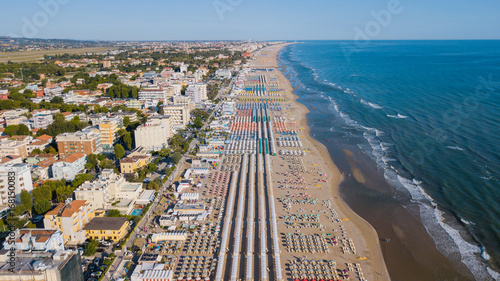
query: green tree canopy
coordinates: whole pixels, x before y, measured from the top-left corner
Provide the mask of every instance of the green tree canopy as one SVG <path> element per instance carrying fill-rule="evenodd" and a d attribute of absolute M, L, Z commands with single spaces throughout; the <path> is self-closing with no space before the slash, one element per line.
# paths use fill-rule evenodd
<path fill-rule="evenodd" d="M 108 211 L 106 215 L 108 217 L 120 217 L 122 216 L 119 210 L 115 209 L 112 209 Z"/>
<path fill-rule="evenodd" d="M 116 144 L 114 147 L 114 152 L 117 159 L 119 159 L 123 158 L 125 154 L 125 150 L 123 146 L 119 144 Z"/>

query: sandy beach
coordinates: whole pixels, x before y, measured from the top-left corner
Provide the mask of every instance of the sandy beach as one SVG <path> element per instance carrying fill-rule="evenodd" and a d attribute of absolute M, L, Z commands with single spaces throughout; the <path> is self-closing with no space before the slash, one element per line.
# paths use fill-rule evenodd
<path fill-rule="evenodd" d="M 286 271 L 288 261 L 297 257 L 334 259 L 338 264 L 347 263 L 359 263 L 363 270 L 366 280 L 390 280 L 385 264 L 378 236 L 374 228 L 350 209 L 340 198 L 339 189 L 343 176 L 334 164 L 326 147 L 311 137 L 306 117 L 308 110 L 305 106 L 297 102 L 290 83 L 281 72 L 275 70 L 274 75 L 278 76 L 280 86 L 285 89 L 288 107 L 285 111 L 287 119 L 297 122 L 298 134 L 309 154 L 302 159 L 306 171 L 304 176 L 307 182 L 314 181 L 318 173 L 326 173 L 329 182 L 322 182 L 307 190 L 309 196 L 323 200 L 329 200 L 336 211 L 341 222 L 337 223 L 326 222 L 326 228 L 338 230 L 339 225 L 348 238 L 352 239 L 357 250 L 355 254 L 350 255 L 342 253 L 335 249 L 332 253 L 324 254 L 315 254 L 287 252 L 286 245 L 281 249 L 282 267 Z M 277 53 L 287 44 L 282 44 L 269 47 L 259 53 L 251 67 L 258 68 L 278 68 Z M 277 175 L 273 174 L 274 186 L 273 191 L 276 198 L 287 196 L 290 191 L 276 187 L 287 177 L 280 177 L 279 173 L 285 172 L 282 162 L 273 160 L 273 171 L 277 171 Z M 308 206 L 300 205 L 301 209 L 304 209 L 306 213 L 323 211 L 325 207 L 317 206 Z M 294 232 L 281 222 L 278 227 L 281 233 Z M 282 208 L 277 208 L 277 218 L 282 218 L 287 215 L 287 211 Z M 300 232 L 307 235 L 317 233 L 317 229 L 305 229 Z M 276 202 L 277 206 L 281 206 L 280 202 Z M 296 211 L 292 207 L 292 212 Z"/>

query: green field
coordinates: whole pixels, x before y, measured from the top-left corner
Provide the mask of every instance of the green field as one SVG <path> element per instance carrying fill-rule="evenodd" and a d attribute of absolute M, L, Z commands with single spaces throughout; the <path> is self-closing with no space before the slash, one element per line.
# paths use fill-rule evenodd
<path fill-rule="evenodd" d="M 9 61 L 14 62 L 18 62 L 38 60 L 43 59 L 44 55 L 48 55 L 63 54 L 65 53 L 70 54 L 82 54 L 88 52 L 100 52 L 115 49 L 114 47 L 94 47 L 90 48 L 86 48 L 64 49 L 46 50 L 36 51 L 32 51 L 14 52 L 10 53 L 0 52 L 0 63 L 5 63 Z"/>

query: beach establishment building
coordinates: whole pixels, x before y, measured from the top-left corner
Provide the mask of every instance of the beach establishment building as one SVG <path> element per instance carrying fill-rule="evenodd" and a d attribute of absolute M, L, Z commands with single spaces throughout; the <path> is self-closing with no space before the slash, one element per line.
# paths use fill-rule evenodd
<path fill-rule="evenodd" d="M 166 265 L 158 263 L 143 263 L 136 266 L 130 278 L 131 281 L 173 281 L 173 270 L 166 270 Z"/>
<path fill-rule="evenodd" d="M 108 240 L 112 241 L 117 242 L 121 239 L 127 234 L 129 223 L 127 217 L 94 217 L 84 228 L 86 234 L 88 238 L 92 239 L 101 240 Z"/>
<path fill-rule="evenodd" d="M 84 200 L 77 200 L 67 199 L 66 203 L 60 203 L 53 209 L 47 212 L 44 216 L 44 228 L 49 229 L 55 229 L 62 232 L 65 243 L 75 244 L 84 242 L 86 239 L 85 233 L 82 228 L 93 218 L 94 214 L 89 203 Z"/>
<path fill-rule="evenodd" d="M 33 189 L 33 185 L 32 183 L 30 165 L 25 163 L 18 163 L 14 164 L 0 164 L 0 205 L 8 205 L 10 199 L 8 195 L 12 188 L 9 189 L 9 185 L 14 186 L 15 202 L 21 202 L 20 197 L 21 191 L 25 190 L 31 193 Z"/>
<path fill-rule="evenodd" d="M 74 153 L 70 155 L 59 160 L 52 164 L 52 177 L 57 180 L 62 179 L 73 180 L 77 174 L 85 172 L 85 165 L 87 161 L 86 159 L 86 155 L 82 153 Z"/>
<path fill-rule="evenodd" d="M 53 252 L 40 252 L 42 253 L 30 252 L 26 253 L 22 252 L 16 252 L 16 262 L 10 263 L 9 250 L 0 250 L 0 280 L 33 281 L 31 280 L 42 281 L 64 281 L 68 280 L 75 281 L 84 281 L 84 277 L 81 265 L 82 263 L 80 253 L 68 250 Z"/>
<path fill-rule="evenodd" d="M 186 240 L 188 235 L 186 231 L 173 231 L 173 232 L 154 233 L 151 237 L 151 242 L 156 243 L 157 243 L 161 241 L 173 241 L 180 240 L 184 241 Z"/>
<path fill-rule="evenodd" d="M 198 215 L 202 214 L 205 210 L 205 205 L 201 203 L 185 203 L 181 200 L 180 200 L 174 205 L 173 212 L 174 210 L 174 215 Z"/>
<path fill-rule="evenodd" d="M 28 229 L 18 229 L 13 231 L 13 237 L 12 237 L 15 242 L 13 245 L 9 245 L 9 241 L 7 239 L 3 244 L 4 249 L 9 249 L 13 246 L 18 252 L 19 250 L 26 251 L 40 251 L 47 252 L 64 251 L 64 242 L 62 234 L 59 230 L 41 229 L 26 228 Z"/>

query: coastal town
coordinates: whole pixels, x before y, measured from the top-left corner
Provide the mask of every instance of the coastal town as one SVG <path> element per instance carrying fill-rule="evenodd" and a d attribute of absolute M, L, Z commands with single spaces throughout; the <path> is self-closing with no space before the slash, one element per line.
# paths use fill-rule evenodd
<path fill-rule="evenodd" d="M 236 280 L 389 280 L 377 233 L 369 224 L 358 216 L 340 199 L 338 189 L 343 176 L 333 164 L 325 147 L 310 136 L 306 118 L 308 109 L 297 102 L 290 83 L 280 70 L 277 53 L 290 42 L 253 42 L 249 40 L 225 42 L 144 42 L 120 44 L 101 52 L 46 55 L 41 61 L 0 63 L 0 210 L 3 247 L 0 251 L 0 280 Z"/>

